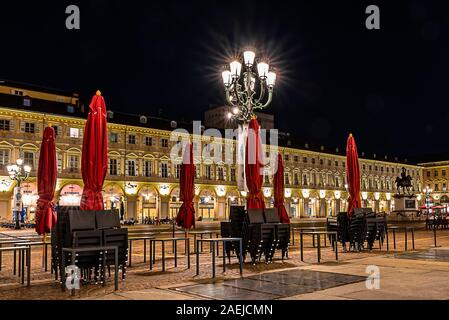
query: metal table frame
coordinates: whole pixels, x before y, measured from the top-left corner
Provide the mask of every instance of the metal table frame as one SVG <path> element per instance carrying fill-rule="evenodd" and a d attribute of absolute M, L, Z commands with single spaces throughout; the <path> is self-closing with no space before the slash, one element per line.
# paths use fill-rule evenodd
<path fill-rule="evenodd" d="M 22 246 L 4 247 L 0 248 L 0 253 L 3 252 L 13 251 L 14 252 L 14 256 L 16 256 L 16 252 L 19 251 L 20 259 L 21 263 L 19 269 L 20 269 L 19 276 L 21 276 L 21 284 L 24 284 L 25 270 L 24 271 L 25 264 L 27 267 L 27 287 L 30 287 L 31 279 L 30 280 L 31 262 L 31 246 L 21 245 Z M 14 271 L 15 269 L 15 262 L 14 264 Z M 15 270 L 14 272 L 14 276 L 16 274 Z"/>
<path fill-rule="evenodd" d="M 292 227 L 292 245 L 295 245 L 295 234 L 294 236 L 295 231 L 327 231 L 327 227 Z M 315 236 L 313 236 L 313 247 L 316 248 L 315 240 Z M 325 247 L 327 247 L 327 242 L 325 237 L 324 241 L 325 243 Z"/>
<path fill-rule="evenodd" d="M 208 238 L 213 239 L 213 235 L 215 234 L 217 239 L 219 236 L 219 232 L 215 231 L 208 231 L 204 230 L 206 231 L 193 231 L 189 232 L 189 235 L 192 234 L 194 238 L 194 253 L 196 254 L 197 250 L 198 252 L 197 241 L 197 236 L 200 235 L 200 239 L 203 239 L 203 235 L 207 235 L 211 236 Z M 203 253 L 203 244 L 201 241 L 201 253 Z M 210 248 L 210 253 L 212 250 L 212 248 Z M 217 252 L 218 250 L 218 245 L 217 247 Z"/>
<path fill-rule="evenodd" d="M 317 259 L 319 264 L 321 260 L 321 245 L 320 236 L 323 235 L 326 237 L 328 235 L 333 235 L 334 237 L 332 244 L 333 249 L 335 252 L 335 258 L 337 262 L 338 260 L 338 244 L 337 237 L 338 233 L 335 231 L 300 231 L 300 256 L 302 263 L 304 260 L 304 255 L 303 251 L 304 247 L 303 238 L 304 235 L 312 235 L 312 237 L 318 236 L 317 237 L 318 242 L 317 251 Z"/>
<path fill-rule="evenodd" d="M 186 252 L 187 262 L 188 269 L 190 269 L 190 239 L 187 237 L 180 237 L 176 238 L 154 239 L 150 239 L 150 270 L 152 270 L 156 260 L 156 243 L 161 241 L 162 249 L 162 271 L 165 272 L 165 242 L 172 242 L 174 254 L 174 267 L 177 267 L 177 247 L 178 241 L 185 241 Z"/>
<path fill-rule="evenodd" d="M 131 267 L 132 265 L 132 245 L 133 241 L 144 241 L 144 262 L 146 262 L 147 242 L 147 240 L 150 240 L 155 239 L 155 234 L 151 235 L 141 236 L 136 237 L 130 236 L 132 237 L 128 237 L 129 247 L 129 253 L 128 266 Z"/>
<path fill-rule="evenodd" d="M 107 251 L 112 250 L 114 251 L 114 264 L 115 268 L 114 273 L 114 291 L 118 291 L 118 246 L 97 246 L 93 247 L 69 248 L 62 248 L 62 252 L 61 275 L 61 288 L 64 293 L 65 289 L 65 271 L 66 263 L 65 252 L 69 252 L 72 254 L 71 259 L 72 265 L 76 265 L 76 261 L 77 253 L 86 252 L 100 252 L 103 258 L 102 271 L 104 276 L 106 273 L 106 267 Z M 103 286 L 107 285 L 106 284 L 106 279 L 103 280 Z M 75 292 L 73 288 L 71 293 L 73 296 Z"/>
<path fill-rule="evenodd" d="M 389 231 L 392 230 L 393 232 L 393 248 L 396 249 L 396 230 L 404 230 L 404 237 L 405 251 L 409 250 L 408 249 L 408 232 L 411 231 L 412 239 L 412 245 L 413 251 L 415 248 L 414 231 L 414 227 L 412 226 L 395 226 L 397 225 L 389 226 L 387 224 L 386 229 L 387 250 L 388 252 L 389 250 Z"/>
<path fill-rule="evenodd" d="M 201 242 L 209 242 L 212 249 L 211 257 L 212 255 L 212 275 L 214 279 L 215 277 L 215 243 L 217 243 L 217 247 L 219 242 L 223 242 L 223 272 L 227 271 L 226 270 L 226 242 L 239 242 L 239 255 L 238 255 L 240 271 L 240 275 L 244 274 L 243 273 L 243 266 L 242 245 L 242 238 L 213 238 L 209 239 L 196 239 L 197 249 Z M 199 259 L 200 255 L 198 250 L 196 253 L 196 275 L 199 275 L 200 268 Z"/>

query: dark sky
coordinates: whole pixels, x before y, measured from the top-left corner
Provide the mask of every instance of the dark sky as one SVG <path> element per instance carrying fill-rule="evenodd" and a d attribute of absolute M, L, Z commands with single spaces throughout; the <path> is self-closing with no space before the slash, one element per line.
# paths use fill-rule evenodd
<path fill-rule="evenodd" d="M 349 132 L 354 132 L 360 151 L 403 156 L 443 153 L 448 152 L 449 96 L 449 12 L 442 1 L 265 1 L 118 1 L 16 1 L 2 1 L 0 8 L 1 47 L 0 54 L 0 78 L 29 82 L 76 91 L 88 100 L 98 87 L 102 90 L 110 109 L 155 115 L 161 107 L 165 118 L 199 120 L 209 104 L 223 104 L 224 96 L 219 74 L 224 63 L 243 46 L 255 46 L 257 53 L 270 57 L 279 74 L 279 78 L 270 112 L 276 116 L 278 128 L 302 140 L 343 147 Z M 81 11 L 81 31 L 70 31 L 65 28 L 65 7 L 70 4 L 78 4 Z M 365 7 L 370 4 L 379 5 L 381 15 L 381 30 L 370 31 L 365 28 Z"/>

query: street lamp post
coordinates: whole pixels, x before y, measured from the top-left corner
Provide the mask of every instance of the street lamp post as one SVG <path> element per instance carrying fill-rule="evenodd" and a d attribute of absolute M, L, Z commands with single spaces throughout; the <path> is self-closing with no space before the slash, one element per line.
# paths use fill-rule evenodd
<path fill-rule="evenodd" d="M 16 160 L 16 164 L 7 165 L 7 169 L 10 179 L 14 181 L 17 181 L 17 185 L 14 189 L 13 213 L 15 218 L 15 229 L 20 229 L 20 213 L 23 209 L 23 203 L 21 191 L 21 184 L 28 179 L 32 168 L 28 165 L 24 165 L 24 161 L 20 158 Z"/>
<path fill-rule="evenodd" d="M 425 195 L 425 199 L 427 214 L 428 217 L 430 213 L 430 196 L 432 192 L 432 188 L 431 190 L 429 186 L 426 186 L 423 190 L 423 191 Z"/>
<path fill-rule="evenodd" d="M 235 60 L 230 63 L 229 69 L 222 72 L 222 76 L 226 97 L 226 103 L 230 106 L 231 110 L 227 115 L 227 119 L 236 121 L 238 125 L 237 160 L 237 172 L 238 178 L 237 183 L 239 191 L 248 191 L 245 180 L 244 164 L 245 160 L 245 142 L 248 132 L 248 125 L 251 119 L 255 116 L 254 111 L 264 109 L 269 106 L 272 101 L 274 88 L 276 81 L 276 73 L 270 71 L 269 64 L 262 60 L 255 64 L 256 56 L 253 51 L 245 51 L 243 54 L 243 61 Z M 242 71 L 242 61 L 243 63 L 243 74 Z"/>
<path fill-rule="evenodd" d="M 240 123 L 248 123 L 254 115 L 254 110 L 263 109 L 269 106 L 272 101 L 274 87 L 276 80 L 276 74 L 269 70 L 269 64 L 264 61 L 260 61 L 257 65 L 257 74 L 255 70 L 255 60 L 256 56 L 254 52 L 246 50 L 243 54 L 243 76 L 242 73 L 242 63 L 236 59 L 230 63 L 230 70 L 226 70 L 222 72 L 222 76 L 226 95 L 226 101 L 231 107 L 231 112 L 227 114 L 228 119 L 232 119 L 236 120 Z"/>

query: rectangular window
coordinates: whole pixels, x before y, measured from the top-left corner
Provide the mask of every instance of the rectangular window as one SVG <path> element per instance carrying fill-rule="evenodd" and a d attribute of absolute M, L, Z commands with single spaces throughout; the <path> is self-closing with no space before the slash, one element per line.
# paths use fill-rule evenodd
<path fill-rule="evenodd" d="M 26 122 L 25 125 L 24 132 L 27 133 L 35 133 L 35 124 L 33 123 Z"/>
<path fill-rule="evenodd" d="M 320 159 L 320 165 L 324 165 L 324 160 L 322 159 Z"/>
<path fill-rule="evenodd" d="M 127 163 L 128 171 L 128 175 L 131 176 L 136 176 L 136 164 L 135 160 L 128 160 Z"/>
<path fill-rule="evenodd" d="M 118 133 L 110 133 L 110 142 L 113 143 L 118 143 Z"/>
<path fill-rule="evenodd" d="M 117 159 L 109 159 L 109 174 L 113 176 L 117 176 L 118 172 L 117 167 Z"/>
<path fill-rule="evenodd" d="M 289 185 L 290 184 L 289 177 L 288 173 L 284 173 L 284 181 L 286 185 Z"/>
<path fill-rule="evenodd" d="M 335 167 L 338 167 L 339 164 L 338 161 L 335 161 Z"/>
<path fill-rule="evenodd" d="M 442 171 L 442 176 L 446 177 L 444 176 L 446 176 L 446 171 L 444 168 Z"/>
<path fill-rule="evenodd" d="M 208 165 L 206 166 L 205 167 L 205 175 L 207 180 L 211 180 L 211 167 L 212 166 Z"/>
<path fill-rule="evenodd" d="M 0 119 L 0 130 L 7 131 L 11 130 L 10 129 L 10 120 L 6 120 L 2 119 L 1 121 Z"/>
<path fill-rule="evenodd" d="M 312 164 L 315 164 L 315 158 L 312 158 Z"/>
<path fill-rule="evenodd" d="M 307 157 L 303 157 L 303 163 L 307 163 Z"/>
<path fill-rule="evenodd" d="M 295 173 L 294 176 L 294 185 L 299 185 L 299 178 L 298 173 Z"/>
<path fill-rule="evenodd" d="M 75 111 L 75 110 L 74 106 L 68 105 L 67 104 L 67 109 L 66 109 L 68 113 L 74 113 Z"/>
<path fill-rule="evenodd" d="M 23 154 L 23 156 L 24 164 L 28 165 L 32 167 L 34 167 L 34 154 L 33 152 L 29 152 L 25 151 Z"/>
<path fill-rule="evenodd" d="M 58 134 L 60 131 L 60 127 L 59 127 L 55 125 L 53 125 L 52 128 L 54 129 L 55 135 L 56 136 L 58 136 Z"/>
<path fill-rule="evenodd" d="M 331 160 L 328 160 L 328 166 L 331 166 Z"/>
<path fill-rule="evenodd" d="M 166 148 L 168 147 L 168 139 L 161 139 L 161 147 Z"/>
<path fill-rule="evenodd" d="M 79 157 L 76 155 L 70 155 L 69 158 L 69 170 L 70 172 L 74 172 L 77 171 L 78 167 L 78 163 Z"/>
<path fill-rule="evenodd" d="M 152 161 L 145 161 L 144 164 L 144 176 L 147 177 L 151 177 L 152 175 Z"/>
<path fill-rule="evenodd" d="M 431 176 L 431 172 L 429 171 L 426 172 L 427 177 L 430 177 Z"/>
<path fill-rule="evenodd" d="M 434 191 L 439 191 L 439 186 L 440 185 L 436 184 L 435 185 Z"/>
<path fill-rule="evenodd" d="M 224 171 L 222 167 L 219 167 L 218 170 L 218 180 L 219 180 L 223 181 L 224 179 Z"/>
<path fill-rule="evenodd" d="M 166 163 L 161 163 L 161 177 L 163 178 L 167 178 L 168 176 L 168 164 Z"/>
<path fill-rule="evenodd" d="M 286 154 L 284 156 L 284 161 L 289 161 L 289 156 L 290 155 Z"/>
<path fill-rule="evenodd" d="M 0 149 L 0 164 L 1 166 L 8 165 L 9 163 L 9 150 L 4 149 Z"/>
<path fill-rule="evenodd" d="M 443 183 L 442 186 L 442 191 L 445 192 L 447 191 L 446 183 Z"/>
<path fill-rule="evenodd" d="M 298 162 L 299 161 L 299 157 L 298 156 L 294 156 L 294 162 Z"/>
<path fill-rule="evenodd" d="M 69 136 L 72 138 L 79 138 L 80 134 L 78 133 L 80 133 L 80 129 L 78 128 L 70 128 L 69 131 Z"/>
<path fill-rule="evenodd" d="M 128 138 L 128 144 L 130 144 L 135 145 L 136 143 L 136 136 L 134 135 L 129 135 Z"/>
<path fill-rule="evenodd" d="M 231 168 L 231 177 L 230 177 L 232 182 L 235 182 L 236 180 L 236 172 L 235 168 Z"/>
<path fill-rule="evenodd" d="M 145 145 L 148 146 L 152 146 L 153 142 L 152 144 L 152 137 L 145 137 Z"/>
<path fill-rule="evenodd" d="M 438 177 L 438 170 L 434 170 L 434 177 Z"/>

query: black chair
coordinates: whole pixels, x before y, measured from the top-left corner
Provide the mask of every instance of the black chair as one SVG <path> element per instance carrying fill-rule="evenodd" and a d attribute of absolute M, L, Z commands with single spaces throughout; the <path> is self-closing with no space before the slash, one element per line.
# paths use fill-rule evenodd
<path fill-rule="evenodd" d="M 358 251 L 362 251 L 366 235 L 366 209 L 354 209 L 354 212 L 350 218 L 348 231 L 350 246 L 350 250 Z"/>
<path fill-rule="evenodd" d="M 275 229 L 275 247 L 270 258 L 271 262 L 275 252 L 276 248 L 277 249 L 281 250 L 281 257 L 282 261 L 288 254 L 288 252 L 290 241 L 290 236 L 291 224 L 284 224 L 280 223 L 280 219 L 278 213 L 277 208 L 265 208 L 264 211 L 264 220 L 266 224 L 272 224 Z"/>
<path fill-rule="evenodd" d="M 77 254 L 76 261 L 76 265 L 81 269 L 82 275 L 84 280 L 91 279 L 92 271 L 96 272 L 94 276 L 95 281 L 104 281 L 105 277 L 102 271 L 104 262 L 103 257 L 99 252 L 83 252 Z M 88 231 L 74 231 L 72 236 L 73 236 L 72 248 L 94 247 L 103 246 L 102 236 L 102 232 L 99 230 L 90 230 Z M 70 259 L 70 253 L 67 258 Z"/>
<path fill-rule="evenodd" d="M 104 246 L 117 246 L 118 250 L 118 264 L 122 271 L 122 279 L 125 279 L 126 275 L 126 266 L 128 259 L 128 229 L 106 229 L 102 231 L 102 241 Z M 110 274 L 110 266 L 115 264 L 115 252 L 108 252 L 106 256 L 106 264 L 109 269 L 109 276 Z"/>
<path fill-rule="evenodd" d="M 110 229 L 119 228 L 121 227 L 120 223 L 120 219 L 118 210 L 107 210 L 103 211 L 96 211 L 95 214 L 96 228 L 101 230 L 106 229 Z"/>
<path fill-rule="evenodd" d="M 263 209 L 249 209 L 247 215 L 247 219 L 246 223 L 248 227 L 249 241 L 247 244 L 248 248 L 253 264 L 254 264 L 261 259 L 262 254 L 264 255 L 266 263 L 269 263 L 275 247 L 275 227 L 270 224 L 265 224 L 263 213 Z"/>

